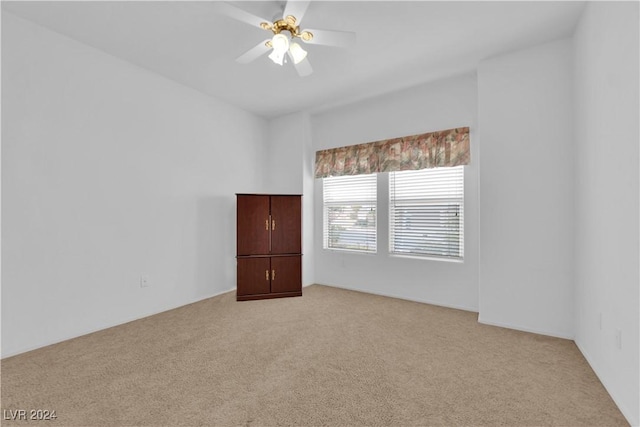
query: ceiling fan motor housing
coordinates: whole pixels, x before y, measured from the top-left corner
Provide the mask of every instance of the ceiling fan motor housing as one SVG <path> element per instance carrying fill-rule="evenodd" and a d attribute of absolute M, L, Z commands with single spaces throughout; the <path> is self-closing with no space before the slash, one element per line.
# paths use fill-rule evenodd
<path fill-rule="evenodd" d="M 296 24 L 296 19 L 293 15 L 289 15 L 284 18 L 276 21 L 272 24 L 263 21 L 260 25 L 261 28 L 272 31 L 275 34 L 280 34 L 282 30 L 290 32 L 292 39 L 297 37 L 301 38 L 305 41 L 309 41 L 313 38 L 313 34 L 307 31 L 300 33 L 300 29 Z"/>

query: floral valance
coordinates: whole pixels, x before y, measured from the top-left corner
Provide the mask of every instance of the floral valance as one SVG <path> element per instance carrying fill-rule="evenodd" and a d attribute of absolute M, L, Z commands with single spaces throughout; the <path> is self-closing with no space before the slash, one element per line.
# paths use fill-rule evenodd
<path fill-rule="evenodd" d="M 322 178 L 332 176 L 352 175 L 407 170 L 414 170 L 439 167 L 449 167 L 468 164 L 470 160 L 469 137 L 469 127 L 453 129 L 409 136 L 325 150 L 316 151 L 315 178 Z"/>

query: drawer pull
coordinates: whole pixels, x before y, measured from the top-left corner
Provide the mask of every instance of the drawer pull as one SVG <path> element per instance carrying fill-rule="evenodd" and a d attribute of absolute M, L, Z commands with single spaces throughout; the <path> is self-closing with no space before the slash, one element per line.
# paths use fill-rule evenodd
<path fill-rule="evenodd" d="M 272 280 L 275 280 L 275 276 L 276 274 L 275 270 L 272 270 Z"/>
<path fill-rule="evenodd" d="M 269 270 L 266 270 L 265 273 L 265 278 L 268 282 L 269 278 Z"/>

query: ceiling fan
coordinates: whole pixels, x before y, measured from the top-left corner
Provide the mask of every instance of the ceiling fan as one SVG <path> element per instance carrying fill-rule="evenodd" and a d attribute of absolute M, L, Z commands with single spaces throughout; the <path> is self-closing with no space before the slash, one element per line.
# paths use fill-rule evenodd
<path fill-rule="evenodd" d="M 287 57 L 293 64 L 299 76 L 306 76 L 311 74 L 313 70 L 307 58 L 307 53 L 295 40 L 300 39 L 303 43 L 329 46 L 348 47 L 355 42 L 355 32 L 311 29 L 300 30 L 300 24 L 311 1 L 288 0 L 285 6 L 283 13 L 278 15 L 272 20 L 262 18 L 228 3 L 222 2 L 214 2 L 219 12 L 232 18 L 273 33 L 273 36 L 262 41 L 236 59 L 238 63 L 245 64 L 251 62 L 271 50 L 269 57 L 275 64 L 282 65 L 287 62 Z"/>

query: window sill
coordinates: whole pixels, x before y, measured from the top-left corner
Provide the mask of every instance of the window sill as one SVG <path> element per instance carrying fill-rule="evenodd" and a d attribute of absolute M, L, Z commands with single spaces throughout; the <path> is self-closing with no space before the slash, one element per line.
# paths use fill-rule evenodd
<path fill-rule="evenodd" d="M 347 249 L 327 248 L 323 248 L 324 251 L 333 252 L 343 254 L 352 254 L 361 255 L 374 256 L 378 254 L 376 250 L 376 252 L 362 251 Z"/>
<path fill-rule="evenodd" d="M 451 258 L 441 257 L 427 256 L 409 255 L 389 253 L 389 257 L 394 258 L 402 258 L 419 260 L 424 261 L 438 261 L 450 263 L 460 264 L 464 264 L 464 258 Z"/>

